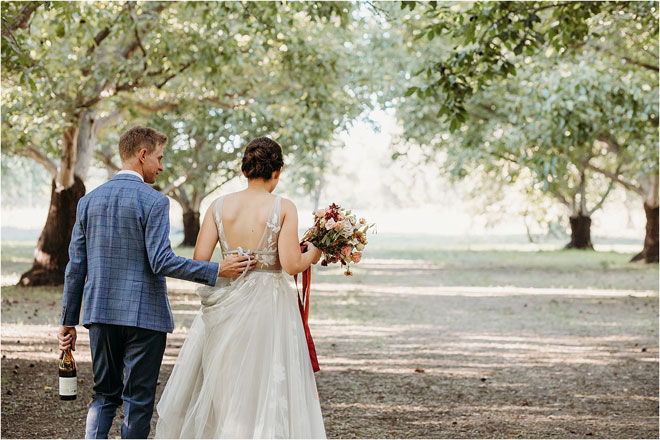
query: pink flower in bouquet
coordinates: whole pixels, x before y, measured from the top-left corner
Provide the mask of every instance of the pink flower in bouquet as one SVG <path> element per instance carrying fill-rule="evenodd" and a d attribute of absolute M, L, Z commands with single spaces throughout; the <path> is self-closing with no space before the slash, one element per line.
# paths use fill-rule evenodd
<path fill-rule="evenodd" d="M 341 254 L 347 257 L 351 254 L 353 247 L 352 245 L 346 245 L 341 248 Z"/>
<path fill-rule="evenodd" d="M 344 227 L 344 223 L 341 221 L 337 221 L 339 222 L 335 222 L 334 226 L 334 230 L 337 232 L 341 232 L 342 231 Z"/>
<path fill-rule="evenodd" d="M 352 262 L 354 263 L 358 263 L 361 261 L 362 253 L 360 252 L 354 252 L 352 255 Z"/>
<path fill-rule="evenodd" d="M 316 216 L 320 218 L 324 218 L 327 212 L 327 209 L 318 209 L 316 212 Z"/>
<path fill-rule="evenodd" d="M 328 230 L 334 229 L 336 225 L 336 223 L 334 219 L 330 218 L 325 224 L 325 228 Z"/>
<path fill-rule="evenodd" d="M 343 227 L 341 232 L 344 237 L 351 237 L 353 233 L 353 226 L 348 219 L 343 222 Z"/>

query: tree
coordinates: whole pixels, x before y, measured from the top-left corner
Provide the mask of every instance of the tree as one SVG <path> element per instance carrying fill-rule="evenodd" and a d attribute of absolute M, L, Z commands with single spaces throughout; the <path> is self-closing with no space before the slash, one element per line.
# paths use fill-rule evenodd
<path fill-rule="evenodd" d="M 172 134 L 174 154 L 168 155 L 163 190 L 182 206 L 184 219 L 184 245 L 193 246 L 199 229 L 200 207 L 203 199 L 240 172 L 239 162 L 244 144 L 255 137 L 269 135 L 281 143 L 288 163 L 296 162 L 291 169 L 300 183 L 306 187 L 315 184 L 323 167 L 328 145 L 335 133 L 364 111 L 366 98 L 353 85 L 360 59 L 349 56 L 345 42 L 353 40 L 359 30 L 359 22 L 339 15 L 322 16 L 312 19 L 306 14 L 295 14 L 291 9 L 280 9 L 281 15 L 263 13 L 250 4 L 246 6 L 246 20 L 254 19 L 255 29 L 244 42 L 245 49 L 234 57 L 231 64 L 223 66 L 223 75 L 200 75 L 196 78 L 181 78 L 173 80 L 167 87 L 179 91 L 176 101 L 156 101 L 157 97 L 151 96 L 143 100 L 154 104 L 136 106 L 153 124 Z M 215 98 L 200 98 L 199 89 Z"/>
<path fill-rule="evenodd" d="M 68 248 L 77 202 L 85 192 L 84 180 L 92 163 L 97 136 L 102 129 L 115 121 L 119 113 L 113 105 L 115 97 L 145 87 L 161 87 L 191 64 L 192 60 L 175 52 L 173 59 L 164 58 L 170 41 L 186 44 L 190 41 L 183 29 L 168 26 L 169 32 L 156 28 L 162 11 L 170 8 L 191 9 L 184 4 L 175 5 L 164 3 L 98 3 L 2 2 L 2 72 L 3 92 L 2 152 L 30 157 L 42 164 L 53 176 L 52 191 L 48 219 L 37 245 L 33 267 L 20 278 L 19 285 L 61 284 L 68 259 Z"/>
<path fill-rule="evenodd" d="M 572 165 L 579 178 L 565 181 L 564 189 L 576 188 L 578 198 L 561 196 L 560 200 L 571 208 L 572 224 L 579 230 L 587 231 L 579 225 L 589 223 L 582 184 L 590 172 L 601 170 L 593 162 L 603 161 L 600 140 L 607 139 L 610 132 L 624 133 L 630 147 L 626 155 L 615 162 L 609 174 L 635 173 L 634 168 L 642 168 L 657 176 L 657 148 L 649 148 L 657 138 L 657 54 L 654 65 L 652 55 L 657 53 L 657 12 L 652 4 L 600 4 L 530 2 L 522 3 L 491 2 L 486 4 L 429 6 L 421 24 L 408 22 L 417 38 L 414 49 L 419 52 L 425 41 L 439 41 L 454 48 L 443 52 L 448 56 L 431 64 L 425 60 L 418 60 L 412 67 L 417 76 L 405 93 L 408 97 L 401 115 L 420 114 L 410 110 L 412 102 L 420 101 L 415 107 L 424 109 L 423 123 L 408 123 L 408 135 L 421 142 L 441 143 L 433 140 L 444 117 L 450 131 L 462 138 L 465 130 L 488 152 L 503 153 L 491 137 L 478 135 L 485 124 L 492 133 L 504 133 L 515 151 L 505 159 L 530 167 L 542 181 L 553 178 L 553 185 L 544 184 L 543 189 L 557 188 L 558 177 L 570 177 L 566 166 L 557 167 L 558 161 Z M 600 207 L 611 186 L 607 186 L 595 207 Z M 616 43 L 619 35 L 626 35 L 625 44 L 618 48 Z M 587 235 L 577 234 L 582 244 L 588 244 Z M 618 87 L 623 70 L 626 87 Z M 557 77 L 556 71 L 566 73 L 565 78 Z M 556 22 L 561 17 L 567 18 L 567 22 Z M 458 154 L 461 161 L 467 154 Z"/>
<path fill-rule="evenodd" d="M 20 285 L 61 284 L 68 257 L 67 250 L 77 202 L 85 192 L 84 181 L 95 154 L 96 138 L 103 128 L 117 121 L 121 111 L 132 111 L 124 105 L 130 101 L 153 106 L 178 100 L 180 90 L 169 87 L 173 80 L 186 77 L 179 85 L 216 78 L 245 66 L 245 53 L 256 53 L 260 47 L 286 49 L 278 39 L 276 28 L 268 25 L 291 16 L 308 21 L 330 22 L 330 18 L 337 17 L 339 23 L 348 16 L 350 5 L 341 2 L 292 4 L 276 2 L 253 4 L 234 2 L 99 2 L 95 3 L 3 2 L 2 7 L 3 32 L 2 59 L 3 103 L 3 153 L 28 156 L 42 164 L 54 177 L 49 217 L 36 249 L 33 268 L 21 277 Z M 186 90 L 202 101 L 222 103 L 227 94 L 236 98 L 243 91 L 223 89 L 221 96 L 212 89 Z M 109 151 L 101 151 L 101 157 L 109 158 Z"/>
<path fill-rule="evenodd" d="M 439 36 L 448 36 L 454 44 L 452 50 L 446 51 L 444 58 L 434 57 L 415 75 L 426 74 L 426 84 L 408 92 L 418 94 L 433 95 L 443 98 L 440 116 L 445 114 L 454 131 L 465 121 L 467 114 L 465 104 L 475 93 L 492 83 L 516 75 L 516 66 L 520 64 L 520 57 L 535 56 L 545 49 L 561 53 L 577 50 L 586 45 L 610 51 L 611 45 L 605 48 L 598 43 L 601 33 L 622 26 L 635 36 L 631 38 L 649 44 L 656 42 L 658 33 L 658 16 L 655 2 L 542 2 L 530 1 L 526 2 L 476 2 L 457 5 L 433 2 L 421 3 L 426 26 L 416 35 L 417 40 L 426 37 L 429 41 Z M 624 52 L 614 55 L 630 64 L 658 72 L 657 53 L 647 48 L 635 58 Z M 403 1 L 400 8 L 414 10 L 419 2 Z"/>

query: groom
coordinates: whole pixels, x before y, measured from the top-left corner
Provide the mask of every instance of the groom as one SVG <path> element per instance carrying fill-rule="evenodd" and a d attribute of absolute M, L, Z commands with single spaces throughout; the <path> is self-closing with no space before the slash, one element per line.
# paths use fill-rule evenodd
<path fill-rule="evenodd" d="M 148 438 L 158 376 L 166 344 L 166 334 L 173 331 L 173 320 L 166 288 L 166 276 L 214 286 L 218 277 L 234 278 L 241 274 L 248 262 L 247 257 L 229 256 L 220 263 L 191 260 L 176 256 L 172 251 L 169 239 L 169 199 L 144 183 L 152 184 L 163 169 L 161 161 L 167 137 L 153 129 L 137 126 L 123 133 L 118 141 L 122 170 L 113 179 L 90 192 L 80 200 L 69 249 L 70 260 L 66 269 L 60 333 L 60 349 L 75 348 L 76 332 L 83 295 L 85 299 L 83 325 L 88 328 L 94 378 L 94 397 L 88 412 L 85 438 L 107 438 L 117 407 L 124 403 L 124 417 L 121 428 L 122 438 Z"/>

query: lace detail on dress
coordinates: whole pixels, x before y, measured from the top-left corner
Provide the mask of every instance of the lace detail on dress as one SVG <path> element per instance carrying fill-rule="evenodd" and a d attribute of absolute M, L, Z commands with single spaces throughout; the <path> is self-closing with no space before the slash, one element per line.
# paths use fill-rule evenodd
<path fill-rule="evenodd" d="M 280 223 L 281 197 L 276 196 L 267 219 L 263 234 L 257 247 L 254 251 L 258 251 L 255 256 L 257 262 L 255 270 L 281 271 L 277 246 L 279 234 L 281 228 Z M 230 250 L 224 231 L 222 220 L 222 207 L 225 195 L 217 199 L 214 208 L 214 217 L 218 231 L 219 242 L 223 257 L 231 253 L 236 253 L 237 250 Z M 249 253 L 250 249 L 245 249 L 244 252 Z"/>

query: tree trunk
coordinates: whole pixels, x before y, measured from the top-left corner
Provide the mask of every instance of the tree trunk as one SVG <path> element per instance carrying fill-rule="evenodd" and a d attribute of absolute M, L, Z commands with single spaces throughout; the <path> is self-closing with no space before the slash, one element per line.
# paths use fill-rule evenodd
<path fill-rule="evenodd" d="M 200 214 L 199 210 L 193 210 L 184 210 L 183 214 L 184 236 L 183 242 L 179 245 L 186 247 L 194 247 L 200 230 Z"/>
<path fill-rule="evenodd" d="M 34 253 L 34 260 L 32 268 L 21 276 L 18 286 L 63 285 L 66 266 L 69 260 L 68 249 L 74 224 L 76 219 L 76 211 L 78 202 L 86 191 L 84 183 L 78 176 L 74 176 L 74 182 L 72 186 L 65 189 L 58 185 L 54 179 L 52 185 L 51 198 L 48 217 Z"/>
<path fill-rule="evenodd" d="M 593 250 L 593 247 L 590 236 L 591 218 L 580 214 L 576 216 L 572 216 L 569 218 L 571 227 L 571 241 L 565 247 L 565 249 L 588 249 Z"/>
<path fill-rule="evenodd" d="M 632 258 L 631 262 L 643 260 L 647 263 L 655 263 L 659 261 L 659 210 L 658 206 L 652 207 L 645 203 L 644 208 L 647 219 L 644 246 L 643 250 Z"/>
<path fill-rule="evenodd" d="M 78 135 L 76 141 L 76 158 L 74 170 L 74 174 L 79 177 L 85 182 L 88 172 L 91 166 L 94 153 L 94 149 L 96 145 L 97 133 L 95 123 L 94 114 L 88 110 L 82 113 L 78 126 Z"/>

